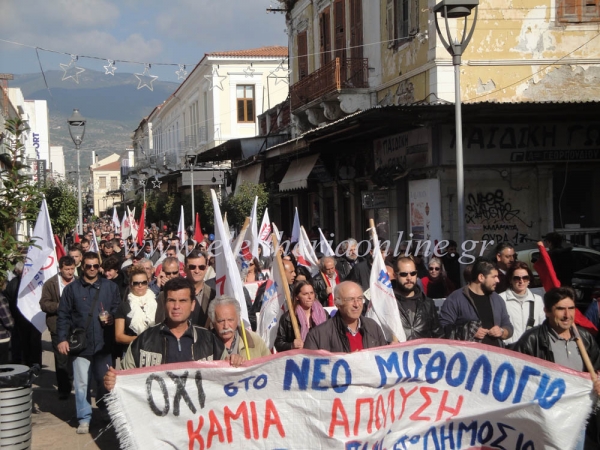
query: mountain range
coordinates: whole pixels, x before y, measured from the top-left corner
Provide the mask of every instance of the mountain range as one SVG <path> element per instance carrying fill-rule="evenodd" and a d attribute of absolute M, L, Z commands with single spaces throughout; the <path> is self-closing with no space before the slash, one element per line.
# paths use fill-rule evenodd
<path fill-rule="evenodd" d="M 156 106 L 162 104 L 178 87 L 179 83 L 154 81 L 152 91 L 145 87 L 138 89 L 139 81 L 134 74 L 116 73 L 112 76 L 102 72 L 86 69 L 78 78 L 79 84 L 72 79 L 62 80 L 64 71 L 46 71 L 42 73 L 15 75 L 9 86 L 20 88 L 26 100 L 46 100 L 48 105 L 49 121 L 50 145 L 62 145 L 65 156 L 66 171 L 76 171 L 76 156 L 74 146 L 68 131 L 67 120 L 76 107 L 87 120 L 84 140 L 81 146 L 81 164 L 82 176 L 88 175 L 86 167 L 91 164 L 91 153 L 93 149 L 100 159 L 113 153 L 121 154 L 132 145 L 130 137 L 143 118 L 147 116 Z"/>

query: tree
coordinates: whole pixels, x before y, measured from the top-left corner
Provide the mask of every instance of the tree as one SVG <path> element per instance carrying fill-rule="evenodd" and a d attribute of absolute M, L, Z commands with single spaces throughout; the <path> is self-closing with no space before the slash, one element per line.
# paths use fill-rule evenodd
<path fill-rule="evenodd" d="M 250 215 L 254 202 L 256 196 L 258 196 L 257 213 L 257 220 L 260 221 L 269 201 L 269 194 L 266 188 L 265 184 L 258 184 L 244 183 L 238 188 L 238 192 L 224 201 L 222 207 L 222 212 L 227 212 L 228 220 L 229 224 L 239 229 L 243 225 L 245 218 Z"/>
<path fill-rule="evenodd" d="M 78 211 L 78 201 L 77 196 L 70 185 L 64 180 L 50 182 L 46 187 L 45 193 L 51 222 L 52 228 L 54 233 L 63 237 L 73 229 L 77 223 Z"/>
<path fill-rule="evenodd" d="M 30 222 L 35 222 L 42 200 L 42 192 L 33 182 L 30 176 L 23 173 L 23 169 L 27 169 L 23 141 L 24 133 L 29 129 L 24 121 L 18 118 L 6 120 L 5 125 L 7 135 L 3 144 L 5 152 L 0 155 L 0 160 L 4 166 L 0 173 L 0 256 L 0 284 L 4 281 L 8 271 L 12 270 L 16 262 L 25 260 L 25 250 L 35 242 L 24 236 L 18 236 L 19 225 L 24 225 L 25 221 Z"/>

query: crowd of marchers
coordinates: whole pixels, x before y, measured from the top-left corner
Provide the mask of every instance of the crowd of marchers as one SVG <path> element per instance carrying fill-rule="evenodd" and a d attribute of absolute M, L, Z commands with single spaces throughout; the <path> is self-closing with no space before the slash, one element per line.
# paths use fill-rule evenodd
<path fill-rule="evenodd" d="M 170 229 L 150 229 L 140 249 L 104 224 L 81 235 L 80 242 L 69 245 L 67 254 L 59 259 L 59 273 L 44 283 L 40 305 L 45 314 L 54 352 L 58 399 L 68 399 L 74 389 L 79 434 L 88 433 L 92 414 L 90 387 L 96 382 L 95 399 L 103 420 L 109 420 L 102 397 L 115 386 L 117 370 L 189 361 L 228 360 L 233 367 L 243 365 L 246 359 L 270 355 L 272 351 L 255 331 L 242 330 L 240 301 L 246 304 L 253 330 L 265 296 L 265 282 L 259 287 L 254 296 L 244 287 L 244 300 L 216 295 L 214 258 L 209 252 L 210 239 L 181 241 Z M 461 271 L 456 243 L 451 241 L 446 256 L 428 258 L 401 245 L 398 257 L 384 255 L 406 339 L 439 338 L 477 342 L 493 347 L 506 348 L 580 371 L 587 371 L 574 334 L 575 294 L 567 285 L 547 291 L 542 298 L 528 288 L 534 277 L 528 265 L 517 260 L 513 246 L 500 243 L 490 259 L 479 258 Z M 334 352 L 351 352 L 388 345 L 379 324 L 366 316 L 372 256 L 358 257 L 356 239 L 347 239 L 342 257 L 320 257 L 319 272 L 315 277 L 290 254 L 282 256 L 283 269 L 293 305 L 281 318 L 274 347 L 278 353 L 293 349 L 319 349 Z M 41 363 L 41 334 L 20 314 L 16 304 L 20 267 L 0 298 L 0 363 Z M 242 283 L 260 282 L 269 277 L 274 258 L 261 255 L 239 268 Z M 592 334 L 580 328 L 579 336 L 595 369 L 600 369 L 600 351 Z M 595 416 L 589 421 L 585 435 L 572 437 L 578 448 L 591 448 L 599 442 Z M 85 347 L 74 352 L 73 329 L 85 330 Z M 597 313 L 589 315 L 598 327 L 598 304 L 594 302 L 589 308 Z M 433 299 L 445 298 L 439 312 Z M 557 237 L 551 233 L 548 244 L 557 246 Z M 600 395 L 600 381 L 594 382 L 594 391 Z M 100 235 L 96 253 L 93 238 Z M 299 335 L 295 332 L 292 322 L 298 323 Z"/>

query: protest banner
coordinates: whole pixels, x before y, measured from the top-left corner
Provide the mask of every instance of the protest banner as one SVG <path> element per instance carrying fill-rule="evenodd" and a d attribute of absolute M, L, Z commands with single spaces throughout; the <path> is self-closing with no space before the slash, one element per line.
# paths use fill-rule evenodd
<path fill-rule="evenodd" d="M 188 449 L 265 448 L 305 449 L 310 448 L 427 450 L 439 449 L 501 448 L 509 450 L 573 449 L 592 407 L 592 385 L 588 375 L 518 353 L 474 343 L 426 339 L 348 354 L 295 350 L 251 361 L 236 369 L 221 361 L 180 363 L 118 372 L 115 387 L 109 397 L 109 410 L 123 449 L 168 448 Z"/>

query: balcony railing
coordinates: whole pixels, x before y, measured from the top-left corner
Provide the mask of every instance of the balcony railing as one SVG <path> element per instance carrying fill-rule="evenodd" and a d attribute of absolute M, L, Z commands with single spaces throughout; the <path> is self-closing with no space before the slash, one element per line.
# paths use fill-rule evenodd
<path fill-rule="evenodd" d="M 368 88 L 368 59 L 344 58 L 343 59 L 338 57 L 291 86 L 290 90 L 291 100 L 291 108 L 293 111 L 302 106 L 327 94 L 344 89 Z"/>

